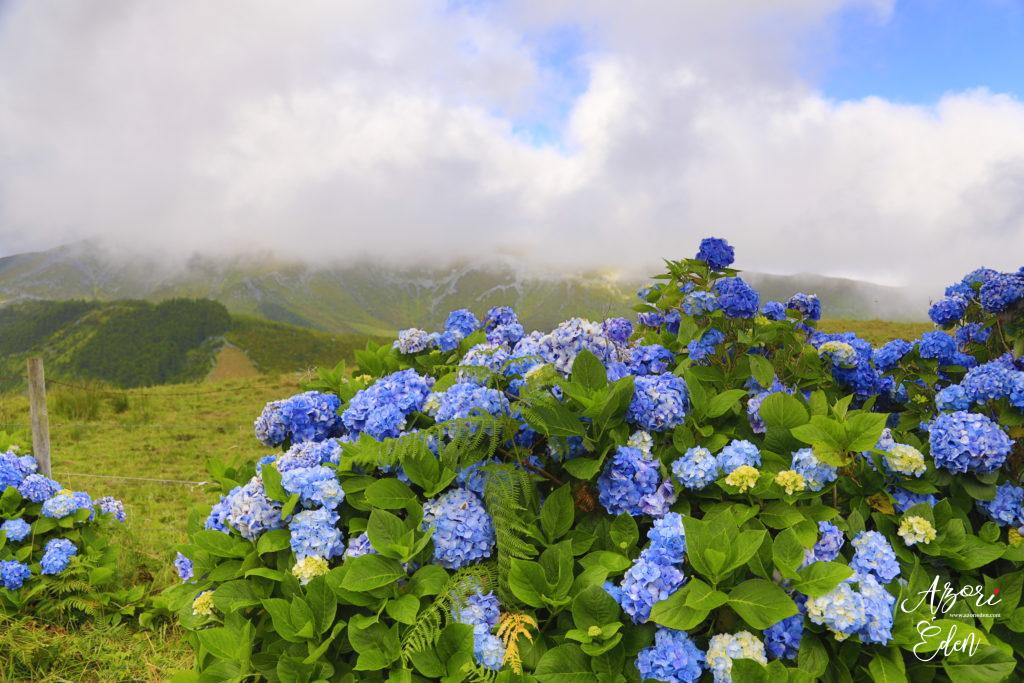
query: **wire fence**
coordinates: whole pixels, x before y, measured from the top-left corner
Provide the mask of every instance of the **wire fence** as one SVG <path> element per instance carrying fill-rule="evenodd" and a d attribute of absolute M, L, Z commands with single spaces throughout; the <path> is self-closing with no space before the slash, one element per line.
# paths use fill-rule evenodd
<path fill-rule="evenodd" d="M 120 480 L 134 482 L 187 485 L 194 488 L 214 483 L 209 481 L 198 481 L 158 478 L 138 477 L 115 475 L 63 472 L 60 476 L 64 478 L 87 477 L 108 480 Z"/>

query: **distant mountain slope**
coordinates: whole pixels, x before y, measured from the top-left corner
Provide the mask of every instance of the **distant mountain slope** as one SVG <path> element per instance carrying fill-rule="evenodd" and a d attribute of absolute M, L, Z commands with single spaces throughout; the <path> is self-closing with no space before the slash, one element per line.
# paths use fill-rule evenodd
<path fill-rule="evenodd" d="M 438 327 L 451 309 L 466 306 L 480 312 L 493 305 L 512 305 L 528 328 L 545 329 L 570 316 L 602 317 L 629 313 L 640 280 L 621 280 L 596 274 L 555 277 L 526 277 L 506 264 L 458 264 L 445 268 L 390 267 L 369 263 L 319 267 L 250 258 L 215 260 L 195 257 L 182 268 L 165 267 L 155 260 L 148 262 L 110 260 L 97 249 L 85 244 L 0 259 L 0 303 L 34 298 L 107 300 L 134 298 L 158 301 L 174 297 L 203 297 L 222 302 L 230 311 L 325 331 L 387 335 L 404 326 Z M 747 273 L 743 275 L 762 291 L 764 299 L 785 299 L 795 291 L 817 292 L 822 298 L 826 316 L 860 319 L 875 318 L 900 320 L 923 319 L 923 308 L 900 289 L 851 280 L 813 275 L 784 276 Z"/>

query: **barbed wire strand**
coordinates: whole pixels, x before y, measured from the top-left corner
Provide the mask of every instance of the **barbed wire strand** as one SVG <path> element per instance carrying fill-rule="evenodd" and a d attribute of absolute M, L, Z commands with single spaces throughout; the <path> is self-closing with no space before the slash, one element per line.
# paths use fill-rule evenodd
<path fill-rule="evenodd" d="M 78 477 L 88 477 L 93 478 L 158 483 L 167 483 L 189 485 L 193 487 L 207 485 L 215 482 L 205 481 L 195 481 L 157 478 L 137 477 L 114 475 L 93 474 L 81 473 L 65 473 L 58 475 L 63 478 Z"/>

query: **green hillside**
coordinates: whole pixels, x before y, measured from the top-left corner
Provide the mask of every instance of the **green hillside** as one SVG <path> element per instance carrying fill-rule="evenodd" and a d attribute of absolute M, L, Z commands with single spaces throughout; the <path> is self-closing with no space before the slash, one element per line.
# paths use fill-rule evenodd
<path fill-rule="evenodd" d="M 367 343 L 363 334 L 331 334 L 245 316 L 231 316 L 222 304 L 206 299 L 174 299 L 154 303 L 134 300 L 107 302 L 63 301 L 28 301 L 0 307 L 0 389 L 21 385 L 25 360 L 29 355 L 43 355 L 49 378 L 59 380 L 93 380 L 123 388 L 200 381 L 209 374 L 224 344 L 240 351 L 259 372 L 273 375 L 324 365 L 333 365 Z"/>

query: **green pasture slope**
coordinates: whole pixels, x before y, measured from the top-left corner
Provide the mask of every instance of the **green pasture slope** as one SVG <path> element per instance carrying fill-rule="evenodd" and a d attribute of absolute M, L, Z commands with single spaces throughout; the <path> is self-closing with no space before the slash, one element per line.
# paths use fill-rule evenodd
<path fill-rule="evenodd" d="M 252 436 L 252 423 L 266 402 L 298 392 L 301 374 L 293 373 L 230 380 L 119 390 L 94 383 L 85 389 L 60 388 L 50 395 L 53 476 L 69 488 L 88 491 L 95 496 L 112 495 L 124 501 L 129 518 L 116 538 L 129 582 L 151 585 L 157 591 L 178 580 L 171 564 L 174 544 L 184 541 L 188 510 L 197 505 L 210 505 L 214 494 L 205 485 L 163 481 L 204 482 L 206 459 L 216 456 L 233 464 L 250 463 L 267 452 Z M 86 625 L 77 630 L 56 629 L 27 617 L 0 623 L 0 679 L 37 681 L 162 681 L 170 670 L 189 667 L 192 654 L 175 628 L 166 624 L 154 630 Z M 232 343 L 247 349 L 256 366 L 270 370 L 285 364 L 274 359 L 276 353 L 293 360 L 315 358 L 326 366 L 350 355 L 352 345 L 335 346 L 335 336 L 271 334 L 265 331 L 268 322 L 244 320 L 225 335 Z M 850 330 L 878 344 L 896 336 L 914 337 L 929 326 L 876 322 L 824 321 L 821 327 L 829 331 Z M 20 443 L 30 444 L 27 399 L 19 392 L 0 393 L 0 429 L 14 433 Z"/>

